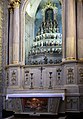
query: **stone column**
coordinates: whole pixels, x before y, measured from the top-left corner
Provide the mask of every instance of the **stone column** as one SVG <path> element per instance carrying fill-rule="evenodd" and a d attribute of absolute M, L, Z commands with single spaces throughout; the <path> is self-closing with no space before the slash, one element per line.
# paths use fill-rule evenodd
<path fill-rule="evenodd" d="M 83 61 L 83 0 L 78 0 L 77 3 L 77 40 L 78 46 L 77 44 L 78 50 L 78 59 Z"/>
<path fill-rule="evenodd" d="M 13 64 L 18 64 L 19 62 L 19 10 L 20 0 L 15 0 L 13 3 L 14 10 L 13 23 Z"/>
<path fill-rule="evenodd" d="M 13 48 L 12 50 L 13 44 L 12 46 L 13 42 L 13 10 L 12 6 L 9 6 L 10 17 L 9 30 L 9 64 L 12 64 L 12 57 L 13 51 L 12 53 Z"/>
<path fill-rule="evenodd" d="M 61 4 L 62 2 L 62 48 L 63 46 L 62 51 L 62 56 L 63 54 L 62 59 L 62 61 L 64 61 L 66 57 L 66 46 L 65 48 L 66 43 L 65 30 L 66 32 L 65 23 L 66 25 L 65 21 L 66 15 L 65 17 L 66 13 L 65 15 L 66 11 L 65 9 L 66 5 L 66 0 L 62 0 Z"/>
<path fill-rule="evenodd" d="M 65 18 L 66 16 L 66 20 L 65 23 L 66 21 L 66 25 L 65 32 L 66 36 L 65 36 L 66 38 L 65 45 L 66 43 L 65 48 L 66 52 L 65 50 L 66 58 L 66 60 L 75 60 L 76 58 L 76 25 L 75 16 L 76 18 L 75 13 L 75 0 L 66 0 L 66 7 L 65 12 L 66 10 Z"/>

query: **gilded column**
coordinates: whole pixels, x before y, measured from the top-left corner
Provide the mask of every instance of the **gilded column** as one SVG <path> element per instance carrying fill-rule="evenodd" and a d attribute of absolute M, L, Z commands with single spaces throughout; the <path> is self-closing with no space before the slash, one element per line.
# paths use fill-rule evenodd
<path fill-rule="evenodd" d="M 18 64 L 19 62 L 19 12 L 20 0 L 15 0 L 13 3 L 14 10 L 13 23 L 13 64 Z"/>
<path fill-rule="evenodd" d="M 10 17 L 9 30 L 9 64 L 12 64 L 12 56 L 13 52 L 11 51 L 13 51 L 12 47 L 13 47 L 12 43 L 13 45 L 13 10 L 12 6 L 9 6 Z"/>
<path fill-rule="evenodd" d="M 78 0 L 77 3 L 77 38 L 78 46 L 77 44 L 78 48 L 78 59 L 83 61 L 83 0 Z"/>
<path fill-rule="evenodd" d="M 65 45 L 66 49 L 65 47 L 66 51 L 66 60 L 76 60 L 76 23 L 75 19 L 76 21 L 75 16 L 76 18 L 75 13 L 75 0 L 66 0 L 66 10 L 65 8 L 66 12 L 66 16 L 65 14 L 66 18 L 66 22 L 65 20 L 66 24 L 66 31 L 65 29 L 66 35 L 66 42 L 65 40 L 66 43 L 66 47 Z"/>

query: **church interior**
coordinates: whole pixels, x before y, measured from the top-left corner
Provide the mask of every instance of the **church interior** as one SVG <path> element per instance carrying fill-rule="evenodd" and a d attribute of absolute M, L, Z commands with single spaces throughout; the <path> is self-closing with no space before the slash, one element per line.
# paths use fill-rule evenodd
<path fill-rule="evenodd" d="M 83 116 L 83 32 L 83 0 L 0 0 L 0 119 L 4 118 L 5 119 L 24 119 L 25 117 L 35 119 L 41 118 L 50 119 L 73 119 L 77 117 Z"/>

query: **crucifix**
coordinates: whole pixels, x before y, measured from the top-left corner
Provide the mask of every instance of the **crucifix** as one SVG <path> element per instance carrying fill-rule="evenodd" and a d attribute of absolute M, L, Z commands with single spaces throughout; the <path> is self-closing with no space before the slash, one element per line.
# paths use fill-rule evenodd
<path fill-rule="evenodd" d="M 45 68 L 41 67 L 38 69 L 41 71 L 40 82 L 40 88 L 43 88 L 43 82 L 42 77 L 42 73 Z"/>

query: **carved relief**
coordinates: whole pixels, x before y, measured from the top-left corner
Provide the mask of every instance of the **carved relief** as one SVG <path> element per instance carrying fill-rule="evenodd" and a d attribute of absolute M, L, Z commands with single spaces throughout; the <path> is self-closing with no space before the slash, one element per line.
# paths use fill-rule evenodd
<path fill-rule="evenodd" d="M 25 75 L 24 84 L 27 85 L 28 83 L 29 75 L 29 71 L 27 70 L 25 71 Z"/>
<path fill-rule="evenodd" d="M 13 110 L 13 103 L 12 99 L 10 99 L 6 101 L 6 109 L 9 110 Z"/>
<path fill-rule="evenodd" d="M 80 68 L 79 71 L 79 83 L 83 83 L 83 68 Z"/>
<path fill-rule="evenodd" d="M 58 113 L 59 106 L 61 98 L 49 98 L 49 99 L 48 103 L 49 101 L 48 105 L 49 103 L 49 107 L 48 111 L 54 113 Z"/>
<path fill-rule="evenodd" d="M 33 73 L 30 73 L 31 77 L 30 85 L 30 89 L 33 89 L 34 88 L 33 83 Z"/>
<path fill-rule="evenodd" d="M 13 107 L 14 107 L 13 111 L 17 112 L 21 112 L 22 111 L 22 107 L 21 100 L 20 98 L 16 98 L 12 99 L 13 103 Z"/>
<path fill-rule="evenodd" d="M 39 69 L 41 73 L 40 78 L 40 88 L 43 89 L 43 81 L 42 77 L 43 71 L 45 68 L 44 67 L 40 67 Z"/>
<path fill-rule="evenodd" d="M 80 97 L 80 102 L 79 100 L 80 104 L 80 110 L 83 110 L 83 97 Z"/>
<path fill-rule="evenodd" d="M 17 78 L 17 70 L 12 70 L 11 73 L 11 82 L 10 82 L 13 87 L 15 84 L 15 86 L 18 85 Z"/>
<path fill-rule="evenodd" d="M 67 84 L 71 84 L 74 83 L 74 69 L 70 67 L 71 68 L 67 68 Z"/>
<path fill-rule="evenodd" d="M 68 97 L 67 100 L 67 110 L 78 110 L 78 100 L 79 102 L 78 97 Z"/>
<path fill-rule="evenodd" d="M 6 102 L 6 109 L 12 111 L 10 110 L 17 112 L 21 112 L 22 111 L 22 107 L 21 100 L 20 98 L 16 99 L 18 98 L 14 98 L 12 99 L 8 99 Z"/>
<path fill-rule="evenodd" d="M 61 84 L 61 71 L 62 71 L 59 67 L 57 70 L 57 79 L 56 84 L 59 85 Z"/>
<path fill-rule="evenodd" d="M 20 0 L 9 0 L 9 2 L 11 5 L 15 3 L 20 3 Z"/>

